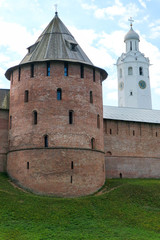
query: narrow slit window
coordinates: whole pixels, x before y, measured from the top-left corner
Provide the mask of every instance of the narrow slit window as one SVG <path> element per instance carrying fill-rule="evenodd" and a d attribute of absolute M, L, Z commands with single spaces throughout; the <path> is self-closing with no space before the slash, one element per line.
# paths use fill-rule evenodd
<path fill-rule="evenodd" d="M 143 68 L 141 67 L 139 67 L 139 75 L 143 75 Z"/>
<path fill-rule="evenodd" d="M 45 135 L 44 138 L 44 147 L 47 148 L 48 148 L 48 135 Z"/>
<path fill-rule="evenodd" d="M 18 81 L 20 81 L 21 77 L 21 67 L 19 67 L 18 72 Z"/>
<path fill-rule="evenodd" d="M 130 41 L 130 49 L 132 52 L 132 41 Z"/>
<path fill-rule="evenodd" d="M 74 167 L 73 161 L 71 161 L 71 169 L 75 168 Z"/>
<path fill-rule="evenodd" d="M 24 101 L 24 102 L 28 102 L 29 100 L 29 91 L 27 90 L 25 90 Z"/>
<path fill-rule="evenodd" d="M 29 169 L 29 162 L 27 162 L 27 169 Z"/>
<path fill-rule="evenodd" d="M 31 77 L 34 77 L 34 64 L 31 64 Z"/>
<path fill-rule="evenodd" d="M 131 90 L 130 92 L 130 96 L 133 96 L 133 92 Z"/>
<path fill-rule="evenodd" d="M 110 135 L 112 135 L 112 129 L 110 129 Z"/>
<path fill-rule="evenodd" d="M 156 136 L 157 138 L 158 134 L 156 131 Z"/>
<path fill-rule="evenodd" d="M 84 78 L 84 65 L 82 63 L 80 66 L 80 74 L 81 78 Z"/>
<path fill-rule="evenodd" d="M 10 116 L 10 124 L 9 125 L 11 130 L 12 126 L 12 116 Z"/>
<path fill-rule="evenodd" d="M 135 131 L 133 129 L 133 136 L 135 136 Z"/>
<path fill-rule="evenodd" d="M 50 76 L 50 62 L 47 62 L 47 76 Z"/>
<path fill-rule="evenodd" d="M 66 61 L 64 64 L 64 76 L 68 76 L 68 63 Z"/>
<path fill-rule="evenodd" d="M 122 78 L 122 69 L 120 69 L 120 78 Z"/>
<path fill-rule="evenodd" d="M 91 149 L 95 149 L 95 138 L 91 138 Z"/>
<path fill-rule="evenodd" d="M 72 175 L 70 181 L 72 184 L 73 180 Z"/>
<path fill-rule="evenodd" d="M 91 90 L 90 93 L 90 103 L 93 103 L 93 94 Z"/>
<path fill-rule="evenodd" d="M 69 110 L 69 124 L 73 124 L 73 120 L 74 112 L 73 110 Z"/>
<path fill-rule="evenodd" d="M 95 82 L 95 68 L 93 68 L 93 82 Z"/>
<path fill-rule="evenodd" d="M 58 88 L 57 91 L 57 100 L 62 100 L 62 92 L 61 88 Z"/>
<path fill-rule="evenodd" d="M 100 128 L 100 116 L 101 115 L 97 114 L 97 128 Z"/>
<path fill-rule="evenodd" d="M 37 111 L 33 111 L 33 121 L 34 125 L 37 125 L 38 120 L 37 122 L 38 119 L 38 116 Z"/>

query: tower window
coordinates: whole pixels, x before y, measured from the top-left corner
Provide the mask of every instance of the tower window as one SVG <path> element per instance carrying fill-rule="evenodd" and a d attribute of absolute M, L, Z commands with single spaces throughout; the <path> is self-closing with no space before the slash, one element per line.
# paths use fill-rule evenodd
<path fill-rule="evenodd" d="M 90 93 L 90 103 L 93 103 L 93 94 L 91 90 Z"/>
<path fill-rule="evenodd" d="M 128 69 L 128 75 L 133 75 L 133 69 L 134 68 L 130 67 Z"/>
<path fill-rule="evenodd" d="M 120 69 L 120 78 L 122 78 L 122 69 Z"/>
<path fill-rule="evenodd" d="M 70 43 L 71 49 L 72 51 L 76 51 L 76 46 L 78 45 L 74 43 Z"/>
<path fill-rule="evenodd" d="M 84 78 L 84 65 L 82 63 L 80 66 L 80 74 L 81 78 Z"/>
<path fill-rule="evenodd" d="M 73 120 L 74 112 L 73 110 L 69 110 L 69 124 L 73 124 Z"/>
<path fill-rule="evenodd" d="M 27 169 L 29 169 L 29 162 L 27 162 Z"/>
<path fill-rule="evenodd" d="M 112 135 L 112 129 L 110 129 L 110 135 Z"/>
<path fill-rule="evenodd" d="M 157 138 L 158 134 L 156 131 L 156 136 Z"/>
<path fill-rule="evenodd" d="M 100 128 L 100 115 L 98 113 L 97 118 L 97 128 Z"/>
<path fill-rule="evenodd" d="M 44 147 L 47 148 L 48 148 L 48 135 L 45 135 L 44 138 Z"/>
<path fill-rule="evenodd" d="M 73 161 L 71 161 L 71 169 L 75 168 L 74 167 Z"/>
<path fill-rule="evenodd" d="M 28 102 L 29 98 L 29 91 L 27 90 L 25 90 L 24 101 L 24 102 Z"/>
<path fill-rule="evenodd" d="M 130 41 L 130 51 L 132 51 L 132 41 Z"/>
<path fill-rule="evenodd" d="M 130 92 L 130 96 L 133 96 L 133 92 L 131 90 Z"/>
<path fill-rule="evenodd" d="M 61 88 L 58 88 L 57 91 L 57 100 L 62 100 L 62 92 Z"/>
<path fill-rule="evenodd" d="M 19 67 L 18 72 L 18 81 L 20 81 L 21 75 L 21 67 Z"/>
<path fill-rule="evenodd" d="M 143 75 L 143 68 L 141 67 L 139 67 L 139 75 Z"/>
<path fill-rule="evenodd" d="M 36 115 L 38 115 L 37 112 L 38 111 L 33 111 L 33 121 L 34 125 L 37 125 L 37 120 L 38 116 Z"/>
<path fill-rule="evenodd" d="M 31 64 L 31 77 L 34 77 L 34 64 Z"/>
<path fill-rule="evenodd" d="M 12 126 L 12 116 L 10 116 L 10 124 L 9 125 L 11 130 Z"/>
<path fill-rule="evenodd" d="M 50 76 L 50 62 L 47 62 L 47 76 Z"/>
<path fill-rule="evenodd" d="M 68 76 L 68 63 L 66 61 L 64 64 L 64 76 Z"/>
<path fill-rule="evenodd" d="M 133 136 L 135 136 L 135 131 L 133 129 Z"/>
<path fill-rule="evenodd" d="M 72 184 L 73 180 L 72 175 L 70 181 Z"/>
<path fill-rule="evenodd" d="M 95 68 L 93 68 L 93 82 L 95 82 Z"/>
<path fill-rule="evenodd" d="M 95 138 L 91 138 L 91 149 L 95 149 Z"/>

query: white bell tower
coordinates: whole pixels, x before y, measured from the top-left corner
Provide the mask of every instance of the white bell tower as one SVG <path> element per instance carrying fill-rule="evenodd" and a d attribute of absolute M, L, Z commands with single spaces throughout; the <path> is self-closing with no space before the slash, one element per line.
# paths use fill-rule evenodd
<path fill-rule="evenodd" d="M 129 21 L 131 22 L 130 27 L 131 27 L 129 31 L 125 36 L 124 41 L 126 45 L 126 53 L 122 53 L 121 57 L 119 57 L 117 61 L 118 87 L 118 106 L 121 107 L 128 107 L 148 109 L 152 109 L 151 96 L 150 84 L 149 71 L 149 64 L 150 66 L 149 58 L 146 58 L 143 53 L 142 54 L 139 50 L 139 35 L 133 30 L 132 25 L 133 20 L 130 17 Z"/>

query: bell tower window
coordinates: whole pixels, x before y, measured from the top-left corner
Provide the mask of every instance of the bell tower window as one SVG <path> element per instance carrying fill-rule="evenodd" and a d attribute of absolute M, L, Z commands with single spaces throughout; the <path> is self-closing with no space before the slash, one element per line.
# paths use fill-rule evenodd
<path fill-rule="evenodd" d="M 134 68 L 130 67 L 128 69 L 128 75 L 133 75 L 133 69 Z"/>
<path fill-rule="evenodd" d="M 143 68 L 141 67 L 139 67 L 139 75 L 143 75 Z"/>
<path fill-rule="evenodd" d="M 132 41 L 130 41 L 130 51 L 132 51 Z"/>

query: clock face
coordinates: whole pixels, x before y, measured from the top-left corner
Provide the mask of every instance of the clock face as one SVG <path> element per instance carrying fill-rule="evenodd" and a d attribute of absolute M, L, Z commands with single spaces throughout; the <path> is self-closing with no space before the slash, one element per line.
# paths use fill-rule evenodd
<path fill-rule="evenodd" d="M 119 89 L 122 90 L 123 90 L 124 86 L 124 84 L 125 83 L 121 82 L 119 84 Z"/>
<path fill-rule="evenodd" d="M 146 82 L 142 80 L 140 81 L 139 82 L 139 86 L 141 89 L 145 89 L 146 87 Z"/>

